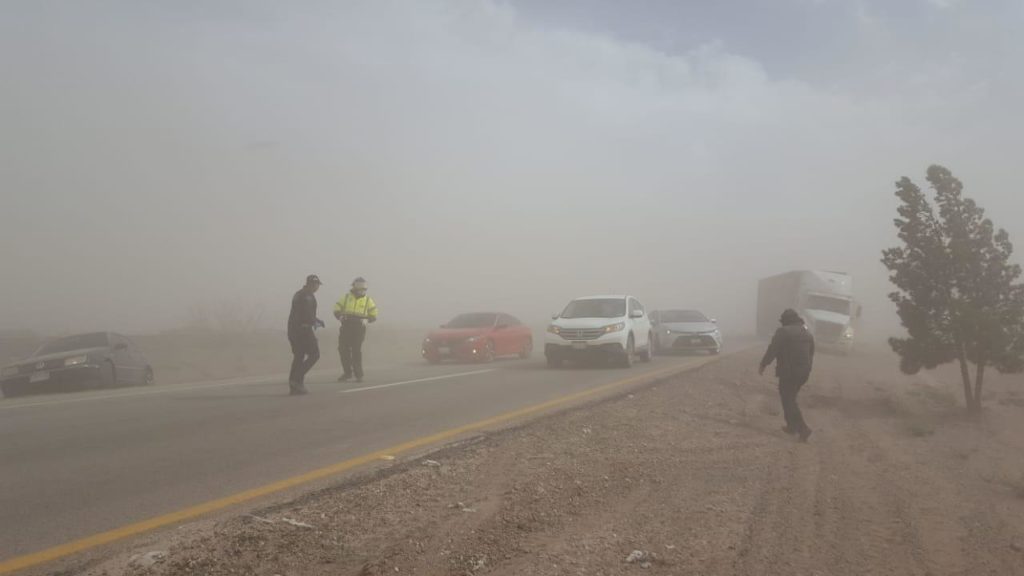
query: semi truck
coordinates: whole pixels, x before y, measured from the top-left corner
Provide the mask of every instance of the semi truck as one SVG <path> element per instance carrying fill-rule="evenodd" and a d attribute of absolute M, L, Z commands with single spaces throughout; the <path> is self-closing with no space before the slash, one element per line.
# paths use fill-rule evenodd
<path fill-rule="evenodd" d="M 778 319 L 785 309 L 792 308 L 800 314 L 820 347 L 846 353 L 852 349 L 855 333 L 855 325 L 860 316 L 861 308 L 854 298 L 852 275 L 841 272 L 804 270 L 788 272 L 760 280 L 758 287 L 757 310 L 757 334 L 762 337 L 770 337 L 779 325 Z"/>

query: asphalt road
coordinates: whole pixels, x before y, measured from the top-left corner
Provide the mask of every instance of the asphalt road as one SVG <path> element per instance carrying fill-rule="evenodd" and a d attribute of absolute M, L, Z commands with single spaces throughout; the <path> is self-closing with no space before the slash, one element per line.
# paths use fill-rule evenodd
<path fill-rule="evenodd" d="M 486 365 L 430 365 L 416 363 L 369 367 L 367 382 L 338 384 L 330 373 L 316 373 L 307 380 L 310 396 L 288 398 L 283 378 L 251 378 L 218 382 L 29 397 L 0 401 L 0 560 L 9 559 L 266 484 L 414 439 L 648 372 L 702 362 L 703 356 L 674 358 L 660 357 L 650 364 L 637 364 L 633 369 L 577 368 L 546 370 L 541 359 L 500 361 Z"/>

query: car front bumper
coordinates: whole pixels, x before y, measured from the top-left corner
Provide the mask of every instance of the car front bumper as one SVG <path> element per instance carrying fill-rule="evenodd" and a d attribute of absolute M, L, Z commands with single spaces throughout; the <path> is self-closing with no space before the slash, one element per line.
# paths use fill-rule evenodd
<path fill-rule="evenodd" d="M 99 365 L 87 364 L 64 368 L 40 371 L 9 376 L 0 379 L 0 385 L 6 395 L 12 395 L 61 391 L 73 387 L 96 384 L 102 381 L 102 373 Z"/>
<path fill-rule="evenodd" d="M 485 356 L 485 352 L 486 341 L 481 340 L 472 342 L 464 341 L 443 346 L 432 343 L 425 343 L 422 345 L 421 354 L 424 359 L 435 362 L 444 360 L 467 361 L 472 361 L 480 359 Z"/>
<path fill-rule="evenodd" d="M 661 331 L 656 333 L 655 338 L 657 338 L 660 349 L 665 350 L 694 351 L 716 351 L 721 349 L 722 345 L 722 339 L 720 334 L 716 333 L 694 333 L 672 332 Z"/>

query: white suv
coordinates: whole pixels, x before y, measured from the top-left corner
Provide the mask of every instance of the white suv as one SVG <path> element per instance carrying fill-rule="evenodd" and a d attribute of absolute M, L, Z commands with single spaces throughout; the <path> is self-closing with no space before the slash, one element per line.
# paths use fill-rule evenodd
<path fill-rule="evenodd" d="M 621 366 L 630 367 L 637 356 L 644 361 L 650 361 L 652 354 L 652 326 L 643 306 L 636 298 L 629 296 L 594 296 L 572 300 L 562 313 L 554 316 L 552 324 L 548 327 L 545 340 L 545 353 L 549 367 L 560 367 L 564 361 L 596 356 L 613 357 Z"/>

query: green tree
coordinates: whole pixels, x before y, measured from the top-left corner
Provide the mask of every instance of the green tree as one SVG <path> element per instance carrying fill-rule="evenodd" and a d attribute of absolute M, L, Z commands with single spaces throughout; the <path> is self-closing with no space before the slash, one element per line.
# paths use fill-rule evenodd
<path fill-rule="evenodd" d="M 890 294 L 908 337 L 889 339 L 890 346 L 901 358 L 901 370 L 910 375 L 954 360 L 959 364 L 966 405 L 971 412 L 979 412 L 986 368 L 990 366 L 1005 374 L 1024 371 L 1024 284 L 1018 283 L 1022 267 L 1011 262 L 1013 248 L 1006 230 L 996 230 L 979 205 L 963 195 L 963 185 L 947 168 L 933 165 L 927 170 L 927 179 L 935 193 L 934 204 L 909 178 L 903 177 L 896 185 L 896 195 L 901 203 L 895 223 L 903 245 L 884 250 L 882 261 L 890 272 L 890 280 L 898 289 Z M 975 368 L 972 382 L 971 365 Z"/>

